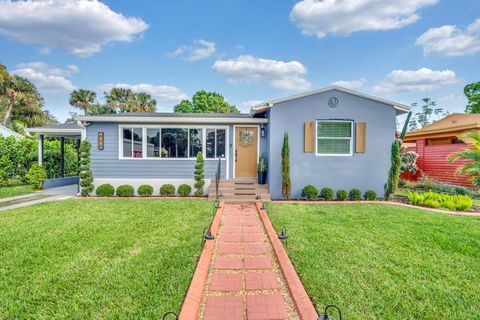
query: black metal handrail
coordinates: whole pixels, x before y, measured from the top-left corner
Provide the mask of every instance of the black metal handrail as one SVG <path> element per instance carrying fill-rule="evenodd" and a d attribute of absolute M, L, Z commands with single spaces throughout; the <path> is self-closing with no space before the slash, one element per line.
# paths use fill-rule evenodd
<path fill-rule="evenodd" d="M 221 197 L 219 188 L 221 176 L 221 161 L 222 157 L 220 157 L 218 158 L 218 162 L 217 169 L 215 175 L 215 190 L 216 194 L 215 205 L 216 208 L 220 208 L 220 197 Z"/>

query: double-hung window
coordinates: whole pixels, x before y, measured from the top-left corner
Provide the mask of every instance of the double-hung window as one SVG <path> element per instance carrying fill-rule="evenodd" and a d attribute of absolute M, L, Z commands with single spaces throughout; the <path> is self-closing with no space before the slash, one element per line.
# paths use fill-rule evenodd
<path fill-rule="evenodd" d="M 346 120 L 318 120 L 316 123 L 316 154 L 320 156 L 351 156 L 353 152 L 353 122 Z"/>

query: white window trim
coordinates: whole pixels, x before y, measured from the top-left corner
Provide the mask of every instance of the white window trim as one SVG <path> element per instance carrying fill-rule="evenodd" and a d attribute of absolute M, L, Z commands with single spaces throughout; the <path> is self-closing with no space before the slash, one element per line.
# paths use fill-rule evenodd
<path fill-rule="evenodd" d="M 206 129 L 221 129 L 225 130 L 226 138 L 226 144 L 225 148 L 227 148 L 228 138 L 228 126 L 213 126 L 191 125 L 140 125 L 120 124 L 118 127 L 118 152 L 119 160 L 132 160 L 136 161 L 143 160 L 152 161 L 178 160 L 182 161 L 187 160 L 191 161 L 196 159 L 196 157 L 176 158 L 162 158 L 160 152 L 160 157 L 147 157 L 147 136 L 146 138 L 147 129 L 160 129 L 160 148 L 161 146 L 161 132 L 163 128 L 182 129 L 202 129 L 202 152 L 206 161 L 218 160 L 219 158 L 215 156 L 214 158 L 206 158 Z M 131 157 L 123 157 L 123 128 L 129 129 L 138 128 L 142 128 L 142 157 L 137 158 Z M 188 140 L 187 147 L 187 154 L 189 154 L 190 144 L 189 146 L 190 134 L 187 135 Z M 221 160 L 227 160 L 227 151 L 225 155 Z"/>
<path fill-rule="evenodd" d="M 315 152 L 316 156 L 324 156 L 345 157 L 349 157 L 353 156 L 354 123 L 353 120 L 316 120 L 315 125 Z M 350 138 L 344 137 L 319 137 L 318 134 L 318 123 L 320 122 L 325 122 L 346 123 L 351 123 L 351 133 Z M 350 141 L 350 149 L 348 154 L 330 154 L 318 153 L 318 139 L 334 139 L 345 140 L 349 139 Z"/>

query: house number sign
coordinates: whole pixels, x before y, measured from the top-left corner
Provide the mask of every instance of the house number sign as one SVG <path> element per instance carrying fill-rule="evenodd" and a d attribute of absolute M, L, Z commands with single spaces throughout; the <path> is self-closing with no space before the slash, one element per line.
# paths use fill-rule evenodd
<path fill-rule="evenodd" d="M 98 148 L 99 150 L 103 150 L 104 148 L 104 132 L 98 132 Z"/>

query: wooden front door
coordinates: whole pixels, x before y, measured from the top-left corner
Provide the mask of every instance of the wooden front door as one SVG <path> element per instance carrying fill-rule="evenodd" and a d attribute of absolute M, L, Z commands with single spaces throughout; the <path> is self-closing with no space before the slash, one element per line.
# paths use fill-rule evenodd
<path fill-rule="evenodd" d="M 255 178 L 257 175 L 256 170 L 258 155 L 258 127 L 244 127 L 237 126 L 235 129 L 235 178 Z"/>

